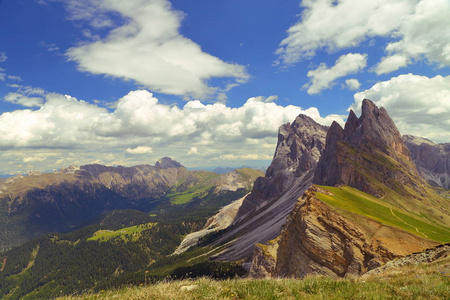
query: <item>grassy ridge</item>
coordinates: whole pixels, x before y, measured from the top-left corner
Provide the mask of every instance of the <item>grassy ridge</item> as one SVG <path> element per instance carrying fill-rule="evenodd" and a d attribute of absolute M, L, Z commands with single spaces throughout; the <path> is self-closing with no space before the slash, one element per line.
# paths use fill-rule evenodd
<path fill-rule="evenodd" d="M 118 290 L 102 291 L 96 294 L 90 294 L 59 298 L 64 300 L 111 299 L 169 299 L 173 300 L 184 299 L 293 299 L 450 299 L 450 256 L 430 264 L 424 265 L 404 266 L 397 268 L 390 273 L 379 276 L 369 276 L 357 279 L 333 279 L 326 277 L 308 277 L 302 280 L 288 279 L 265 279 L 261 280 L 249 279 L 237 279 L 217 281 L 206 278 L 195 280 L 170 281 L 148 286 L 134 287 L 126 287 Z"/>
<path fill-rule="evenodd" d="M 317 193 L 315 197 L 326 203 L 335 207 L 368 217 L 385 224 L 400 228 L 416 235 L 440 242 L 450 242 L 450 228 L 442 226 L 427 220 L 420 215 L 415 215 L 392 206 L 377 198 L 350 187 L 344 187 L 340 188 L 325 186 L 320 187 L 333 194 L 329 195 L 322 193 Z"/>

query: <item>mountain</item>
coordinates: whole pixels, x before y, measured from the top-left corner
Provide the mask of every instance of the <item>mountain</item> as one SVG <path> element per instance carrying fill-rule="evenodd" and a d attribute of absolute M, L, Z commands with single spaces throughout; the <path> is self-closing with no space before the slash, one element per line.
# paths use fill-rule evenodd
<path fill-rule="evenodd" d="M 207 274 L 222 278 L 228 278 L 245 273 L 239 264 L 207 261 L 209 256 L 216 250 L 207 247 L 198 247 L 185 253 L 190 246 L 182 243 L 183 238 L 204 228 L 211 234 L 229 225 L 231 215 L 238 210 L 230 203 L 250 193 L 254 180 L 263 173 L 249 168 L 238 169 L 224 174 L 202 171 L 188 171 L 178 163 L 164 157 L 153 166 L 145 165 L 131 167 L 92 165 L 65 168 L 56 173 L 22 176 L 3 183 L 2 191 L 8 196 L 0 199 L 12 208 L 1 220 L 2 247 L 11 247 L 12 249 L 0 252 L 0 299 L 46 299 L 90 290 L 95 291 L 127 285 L 160 281 L 169 276 L 173 278 L 184 276 L 187 267 L 191 274 L 201 276 Z M 54 232 L 60 230 L 66 233 Z M 16 243 L 21 245 L 12 247 Z"/>
<path fill-rule="evenodd" d="M 450 143 L 436 144 L 424 138 L 417 137 L 410 135 L 404 135 L 403 139 L 406 145 L 411 152 L 411 156 L 416 165 L 417 168 L 422 177 L 426 179 L 430 185 L 450 189 Z"/>
<path fill-rule="evenodd" d="M 106 166 L 95 164 L 78 167 L 72 166 L 53 173 L 21 175 L 0 181 L 0 250 L 7 249 L 49 232 L 66 232 L 83 224 L 89 220 L 106 212 L 118 209 L 135 209 L 154 214 L 156 218 L 165 214 L 170 215 L 169 219 L 175 219 L 181 216 L 199 218 L 205 221 L 221 207 L 243 196 L 250 190 L 254 179 L 262 173 L 249 169 L 242 169 L 220 175 L 212 172 L 202 171 L 189 171 L 179 163 L 169 158 L 162 158 L 154 166 L 144 165 L 130 167 L 116 166 Z"/>
<path fill-rule="evenodd" d="M 280 127 L 278 135 L 278 141 L 273 160 L 264 177 L 257 178 L 250 194 L 246 196 L 231 226 L 223 232 L 213 245 L 226 244 L 225 250 L 214 258 L 221 260 L 234 261 L 250 257 L 255 243 L 262 243 L 277 236 L 280 232 L 288 214 L 299 196 L 311 185 L 316 164 L 325 146 L 325 138 L 328 127 L 320 125 L 306 115 L 300 115 L 290 124 L 285 124 Z"/>
<path fill-rule="evenodd" d="M 317 164 L 311 186 L 303 195 L 297 193 L 298 200 L 289 215 L 280 235 L 264 244 L 257 244 L 254 249 L 250 274 L 255 277 L 273 276 L 292 277 L 303 277 L 310 274 L 320 274 L 336 277 L 362 274 L 383 264 L 392 259 L 425 249 L 440 242 L 450 242 L 450 201 L 444 196 L 438 194 L 419 174 L 414 164 L 409 151 L 395 125 L 384 109 L 376 107 L 374 103 L 366 99 L 362 103 L 362 113 L 359 119 L 351 110 L 344 128 L 333 122 L 327 133 L 325 148 Z"/>

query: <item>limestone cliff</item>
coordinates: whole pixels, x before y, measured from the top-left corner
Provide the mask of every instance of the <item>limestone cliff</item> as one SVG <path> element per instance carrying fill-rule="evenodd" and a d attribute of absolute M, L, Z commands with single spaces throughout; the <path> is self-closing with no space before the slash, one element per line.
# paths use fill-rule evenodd
<path fill-rule="evenodd" d="M 315 168 L 325 146 L 325 138 L 327 127 L 317 123 L 309 117 L 304 115 L 299 115 L 292 124 L 287 123 L 280 127 L 278 135 L 278 141 L 273 160 L 267 170 L 265 177 L 261 177 L 256 180 L 251 194 L 245 199 L 237 215 L 237 220 L 241 219 L 246 215 L 260 208 L 261 204 L 282 194 L 287 188 L 291 186 L 296 179 L 305 175 Z"/>
<path fill-rule="evenodd" d="M 227 243 L 226 250 L 215 258 L 222 260 L 238 260 L 251 257 L 254 243 L 263 243 L 274 238 L 279 234 L 288 214 L 291 210 L 297 198 L 311 185 L 315 167 L 325 146 L 325 139 L 327 127 L 317 123 L 309 117 L 304 115 L 299 115 L 292 124 L 283 124 L 279 130 L 278 141 L 273 160 L 264 177 L 259 177 L 255 182 L 251 193 L 245 198 L 231 227 L 217 240 L 216 244 Z"/>
<path fill-rule="evenodd" d="M 410 153 L 393 121 L 383 107 L 379 108 L 370 100 L 364 99 L 362 106 L 362 113 L 359 119 L 351 110 L 344 129 L 337 123 L 333 123 L 327 134 L 326 148 L 318 164 L 314 178 L 314 183 L 324 185 L 347 185 L 378 197 L 385 196 L 385 186 L 400 193 L 407 193 L 415 198 L 416 194 L 425 195 L 423 187 L 424 182 L 419 175 L 410 156 Z"/>
<path fill-rule="evenodd" d="M 433 186 L 435 186 L 450 189 L 450 144 L 446 143 L 436 144 L 426 139 L 409 135 L 404 135 L 403 138 L 407 147 L 410 150 L 412 158 L 421 175 Z"/>
<path fill-rule="evenodd" d="M 392 259 L 425 249 L 437 243 L 429 240 L 360 215 L 340 211 L 326 204 L 315 197 L 316 192 L 328 193 L 327 191 L 313 185 L 297 202 L 289 216 L 285 227 L 279 237 L 266 245 L 256 245 L 250 272 L 251 277 L 290 277 L 301 278 L 307 275 L 315 274 L 325 275 L 333 277 L 356 276 L 361 275 L 383 264 Z"/>

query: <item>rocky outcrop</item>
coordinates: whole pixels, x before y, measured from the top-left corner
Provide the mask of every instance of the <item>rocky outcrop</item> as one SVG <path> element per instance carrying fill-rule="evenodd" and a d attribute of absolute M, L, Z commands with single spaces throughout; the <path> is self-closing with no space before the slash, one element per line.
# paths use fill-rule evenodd
<path fill-rule="evenodd" d="M 292 124 L 281 125 L 278 136 L 278 142 L 273 160 L 266 173 L 265 177 L 259 177 L 255 182 L 251 193 L 244 200 L 232 225 L 214 244 L 220 244 L 227 243 L 226 250 L 218 255 L 215 259 L 224 260 L 232 260 L 249 259 L 252 254 L 254 243 L 263 243 L 278 236 L 283 225 L 286 221 L 286 217 L 291 210 L 296 201 L 311 184 L 316 164 L 324 148 L 327 127 L 319 124 L 305 115 L 299 115 Z"/>
<path fill-rule="evenodd" d="M 303 177 L 315 168 L 325 146 L 325 137 L 328 127 L 319 124 L 306 115 L 299 115 L 292 124 L 287 123 L 280 127 L 278 135 L 278 141 L 273 160 L 266 172 L 265 177 L 261 177 L 256 180 L 251 194 L 245 199 L 243 204 L 238 213 L 237 220 L 241 219 L 246 215 L 260 208 L 261 204 L 281 195 L 284 191 L 292 185 L 297 178 Z"/>
<path fill-rule="evenodd" d="M 413 136 L 411 135 L 404 135 L 403 139 L 411 154 L 411 156 L 421 176 L 427 180 L 430 185 L 443 188 L 450 189 L 450 144 L 448 143 L 436 144 L 427 139 Z"/>
<path fill-rule="evenodd" d="M 254 277 L 292 277 L 299 278 L 313 274 L 334 277 L 359 276 L 393 259 L 430 247 L 436 243 L 357 214 L 342 214 L 315 197 L 316 192 L 328 193 L 324 190 L 313 185 L 297 202 L 289 216 L 285 227 L 277 240 L 266 245 L 256 245 L 250 275 Z"/>
<path fill-rule="evenodd" d="M 388 262 L 384 265 L 370 271 L 364 274 L 363 278 L 375 276 L 388 276 L 393 273 L 397 273 L 399 268 L 406 266 L 416 266 L 422 264 L 427 264 L 450 258 L 450 244 L 448 243 L 446 244 L 441 244 L 437 246 L 426 249 L 424 251 L 411 254 L 407 256 L 392 260 Z M 445 264 L 443 264 L 443 265 L 445 269 Z"/>
<path fill-rule="evenodd" d="M 414 191 L 410 196 L 422 195 L 426 194 L 422 187 L 424 183 L 412 161 L 410 154 L 397 128 L 383 107 L 379 108 L 370 100 L 364 99 L 362 106 L 362 113 L 359 119 L 351 110 L 344 128 L 335 122 L 331 126 L 327 134 L 326 148 L 318 164 L 314 178 L 314 183 L 327 186 L 342 185 L 347 185 L 355 188 L 377 197 L 384 197 L 386 187 L 401 193 L 406 192 L 405 186 Z"/>

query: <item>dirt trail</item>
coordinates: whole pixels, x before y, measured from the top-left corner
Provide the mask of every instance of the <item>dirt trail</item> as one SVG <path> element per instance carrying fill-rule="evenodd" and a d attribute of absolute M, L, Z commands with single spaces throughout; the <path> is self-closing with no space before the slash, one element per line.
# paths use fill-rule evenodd
<path fill-rule="evenodd" d="M 7 261 L 7 257 L 5 256 L 3 259 L 3 263 L 1 269 L 0 267 L 0 271 L 1 273 L 4 269 Z"/>
<path fill-rule="evenodd" d="M 416 231 L 418 233 L 422 235 L 427 238 L 428 238 L 428 236 L 422 232 L 416 227 L 406 222 L 402 219 L 396 215 L 395 214 L 392 209 L 392 207 L 393 206 L 389 205 L 390 210 L 392 215 L 398 219 L 405 224 L 409 226 L 414 228 Z"/>

